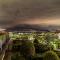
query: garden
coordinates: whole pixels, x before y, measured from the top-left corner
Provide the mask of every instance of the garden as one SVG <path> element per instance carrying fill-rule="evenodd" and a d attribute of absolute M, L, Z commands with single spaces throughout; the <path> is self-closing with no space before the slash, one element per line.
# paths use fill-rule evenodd
<path fill-rule="evenodd" d="M 59 33 L 53 32 L 45 32 L 35 33 L 37 32 L 33 33 L 35 32 L 31 33 L 21 33 L 17 32 L 19 33 L 15 32 L 10 32 L 9 35 L 11 41 L 12 39 L 12 44 L 11 51 L 12 53 L 11 60 L 60 60 L 60 38 L 58 37 L 60 37 Z"/>

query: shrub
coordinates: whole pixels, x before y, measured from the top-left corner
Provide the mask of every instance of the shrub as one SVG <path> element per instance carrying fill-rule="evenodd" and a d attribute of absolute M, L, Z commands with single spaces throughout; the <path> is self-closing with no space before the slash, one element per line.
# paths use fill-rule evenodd
<path fill-rule="evenodd" d="M 59 58 L 55 52 L 51 51 L 47 51 L 44 55 L 43 60 L 59 60 Z"/>
<path fill-rule="evenodd" d="M 55 53 L 56 51 L 56 53 L 60 58 L 60 51 L 58 51 L 54 50 Z"/>
<path fill-rule="evenodd" d="M 43 53 L 42 55 L 40 54 L 36 54 L 33 58 L 32 56 L 32 60 L 43 60 Z"/>
<path fill-rule="evenodd" d="M 18 53 L 17 53 L 13 54 L 13 56 L 11 58 L 11 60 L 25 60 L 25 58 Z"/>
<path fill-rule="evenodd" d="M 45 44 L 42 44 L 41 43 L 33 45 L 35 46 L 36 53 L 43 53 L 47 51 L 51 50 L 51 47 Z"/>
<path fill-rule="evenodd" d="M 27 57 L 36 55 L 35 54 L 35 49 L 34 45 L 31 41 L 27 40 L 24 40 L 21 47 L 20 51 L 22 55 L 26 56 Z"/>
<path fill-rule="evenodd" d="M 22 44 L 22 40 L 14 40 L 12 46 L 12 52 L 15 52 L 20 51 L 20 48 Z"/>

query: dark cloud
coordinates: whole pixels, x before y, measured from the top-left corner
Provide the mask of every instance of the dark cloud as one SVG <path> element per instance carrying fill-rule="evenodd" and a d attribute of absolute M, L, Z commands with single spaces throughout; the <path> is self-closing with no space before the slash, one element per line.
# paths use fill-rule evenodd
<path fill-rule="evenodd" d="M 31 25 L 23 24 L 19 24 L 21 25 L 17 25 L 13 27 L 7 29 L 7 31 L 18 31 L 23 32 L 27 32 L 31 31 L 29 32 L 34 31 L 40 32 L 40 31 L 44 32 L 42 31 L 50 32 L 48 31 L 52 32 L 60 30 L 60 28 L 59 30 L 60 26 L 50 26 L 52 25 L 48 26 L 38 25 Z"/>
<path fill-rule="evenodd" d="M 21 22 L 21 18 L 25 18 L 23 19 L 29 18 L 27 19 L 34 18 L 46 18 L 50 17 L 48 18 L 55 17 L 60 17 L 60 0 L 1 0 L 0 3 L 0 25 L 6 25 L 4 24 L 9 25 L 11 24 L 11 21 L 13 25 L 14 22 L 13 21 L 17 20 L 16 21 L 16 23 L 18 18 L 19 18 Z"/>
<path fill-rule="evenodd" d="M 60 12 L 60 7 L 59 9 L 60 5 L 60 1 L 58 0 L 24 0 L 26 1 L 22 0 L 16 0 L 18 1 L 15 0 L 14 3 L 6 4 L 6 3 L 2 5 L 2 8 L 5 13 L 6 11 L 7 17 L 8 15 L 12 17 L 13 17 L 13 16 L 17 18 L 19 17 L 20 18 L 30 18 L 43 17 L 47 17 L 58 16 L 60 14 L 59 10 Z"/>

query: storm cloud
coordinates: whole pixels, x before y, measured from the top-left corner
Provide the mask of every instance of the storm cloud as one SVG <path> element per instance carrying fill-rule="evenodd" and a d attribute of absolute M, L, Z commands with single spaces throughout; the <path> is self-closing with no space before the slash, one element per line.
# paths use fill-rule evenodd
<path fill-rule="evenodd" d="M 51 18 L 52 18 L 56 19 L 55 18 L 57 19 L 55 20 L 60 19 L 60 0 L 0 0 L 0 24 L 3 28 L 12 26 L 17 24 L 21 24 L 22 23 L 23 24 L 28 21 L 28 25 L 29 23 L 29 22 L 33 20 L 33 23 L 31 24 L 34 24 L 34 21 L 42 22 L 40 21 L 44 20 L 48 21 L 45 19 L 52 20 Z M 37 24 L 39 24 L 38 22 Z M 37 21 L 37 19 L 38 19 L 38 20 Z M 60 21 L 59 20 L 59 22 L 60 22 Z"/>

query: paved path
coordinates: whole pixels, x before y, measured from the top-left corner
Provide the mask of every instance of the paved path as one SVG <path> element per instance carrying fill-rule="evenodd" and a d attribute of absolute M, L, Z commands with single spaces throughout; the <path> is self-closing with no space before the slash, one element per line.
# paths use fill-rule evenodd
<path fill-rule="evenodd" d="M 2 51 L 0 55 L 0 60 L 11 60 L 11 53 L 12 52 L 8 51 L 9 50 L 5 47 Z M 8 44 L 7 42 L 5 46 L 9 45 L 9 41 Z"/>
<path fill-rule="evenodd" d="M 4 59 L 2 60 L 11 60 L 11 52 L 7 51 L 5 54 Z"/>
<path fill-rule="evenodd" d="M 0 55 L 0 60 L 3 60 L 5 55 L 5 51 L 4 49 Z"/>

